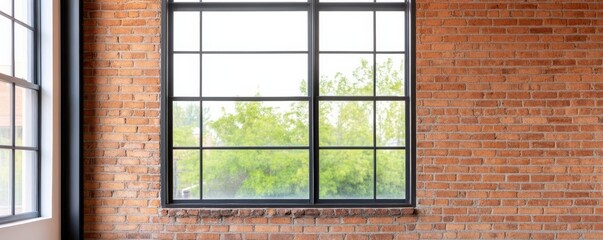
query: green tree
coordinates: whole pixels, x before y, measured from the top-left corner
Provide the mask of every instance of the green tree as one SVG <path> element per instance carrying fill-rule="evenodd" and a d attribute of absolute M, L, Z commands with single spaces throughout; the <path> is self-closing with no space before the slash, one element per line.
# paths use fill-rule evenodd
<path fill-rule="evenodd" d="M 203 155 L 203 198 L 218 199 L 303 198 L 308 197 L 309 155 L 308 150 L 204 150 Z M 209 110 L 204 107 L 203 145 L 228 146 L 308 146 L 308 104 L 304 102 L 292 102 L 280 107 L 260 102 L 237 102 L 233 109 L 222 109 L 220 116 L 214 119 L 208 118 Z M 376 124 L 373 119 L 373 101 L 324 101 L 319 103 L 319 146 L 373 146 L 373 125 L 377 125 L 377 144 L 381 146 L 404 145 L 405 133 L 405 107 L 403 102 L 377 102 Z M 320 197 L 325 198 L 373 198 L 373 158 L 375 154 L 372 150 L 321 150 L 319 167 Z M 404 198 L 405 180 L 404 150 L 377 150 L 377 194 L 379 198 Z M 353 72 L 351 79 L 340 73 L 330 76 L 321 76 L 320 95 L 340 96 L 373 95 L 373 67 L 364 59 Z M 178 184 L 175 189 L 176 196 L 182 196 L 181 190 L 189 190 L 191 197 L 198 198 L 200 194 L 199 189 L 201 156 L 197 150 L 174 152 L 174 158 L 178 157 Z M 194 133 L 199 124 L 200 109 L 198 105 L 174 105 L 174 144 L 198 146 L 199 139 Z M 376 92 L 381 95 L 404 95 L 403 64 L 390 58 L 377 65 Z M 299 91 L 306 93 L 306 87 L 303 83 Z"/>
<path fill-rule="evenodd" d="M 175 198 L 200 198 L 200 152 L 197 150 L 174 150 L 172 154 L 172 159 L 174 163 L 173 171 L 175 176 L 174 181 L 174 188 L 173 190 Z M 201 109 L 198 102 L 175 102 L 172 109 L 173 121 L 173 127 L 172 140 L 174 146 L 184 146 L 188 147 L 195 146 L 199 146 L 200 142 L 200 125 Z M 204 110 L 203 115 L 204 121 L 209 119 L 209 112 Z"/>
<path fill-rule="evenodd" d="M 209 198 L 304 198 L 308 193 L 308 171 L 309 153 L 303 150 L 207 150 L 203 154 L 204 182 L 204 195 Z M 236 102 L 233 113 L 229 113 L 223 108 L 221 117 L 208 123 L 208 133 L 211 138 L 208 142 L 213 142 L 217 145 L 230 146 L 307 146 L 309 129 L 307 103 L 301 102 L 294 102 L 282 108 L 259 102 Z"/>

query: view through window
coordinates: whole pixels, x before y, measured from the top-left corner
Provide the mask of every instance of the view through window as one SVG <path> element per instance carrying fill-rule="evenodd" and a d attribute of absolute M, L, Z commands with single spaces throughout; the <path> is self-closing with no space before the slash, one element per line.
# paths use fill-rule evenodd
<path fill-rule="evenodd" d="M 35 64 L 36 54 L 35 35 L 36 37 L 35 10 L 34 1 L 20 0 L 5 0 L 0 3 L 0 158 L 0 223 L 8 222 L 37 217 L 39 212 L 38 205 L 39 147 L 38 118 L 39 108 L 39 94 L 40 88 L 37 80 Z"/>
<path fill-rule="evenodd" d="M 412 53 L 408 43 L 410 27 L 408 2 L 359 2 L 313 1 L 261 2 L 214 0 L 201 2 L 167 2 L 165 48 L 163 114 L 164 204 L 200 206 L 273 205 L 409 205 L 411 195 L 411 134 L 410 61 Z"/>

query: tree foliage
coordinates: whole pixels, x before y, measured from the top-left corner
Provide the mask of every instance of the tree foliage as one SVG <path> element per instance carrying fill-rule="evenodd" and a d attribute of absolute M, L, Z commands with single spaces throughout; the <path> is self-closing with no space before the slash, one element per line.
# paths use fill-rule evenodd
<path fill-rule="evenodd" d="M 202 154 L 197 150 L 178 150 L 173 153 L 175 186 L 174 193 L 175 198 L 199 198 L 203 187 L 203 197 L 207 199 L 302 199 L 308 197 L 309 185 L 309 150 L 240 150 L 204 150 Z M 277 104 L 262 102 L 236 102 L 233 107 L 223 107 L 219 110 L 210 110 L 204 102 L 203 115 L 203 126 L 200 126 L 200 104 L 173 105 L 173 142 L 175 146 L 199 146 L 199 138 L 203 139 L 203 146 L 309 146 L 309 119 L 307 102 L 289 102 Z M 352 198 L 373 198 L 374 191 L 373 178 L 376 171 L 377 198 L 403 198 L 405 189 L 405 154 L 403 150 L 320 150 L 318 172 L 320 190 L 319 197 L 329 199 Z M 319 136 L 318 141 L 320 146 L 373 146 L 374 141 L 380 146 L 405 146 L 405 107 L 403 102 L 367 101 L 321 101 L 319 105 Z M 330 76 L 320 76 L 320 95 L 339 96 L 372 96 L 374 91 L 383 95 L 404 95 L 403 66 L 390 58 L 377 65 L 377 82 L 373 84 L 373 66 L 365 60 L 361 61 L 350 78 L 341 73 Z M 306 93 L 306 86 L 302 85 L 299 90 Z M 372 139 L 375 125 L 377 139 Z M 204 136 L 197 136 L 201 131 Z M 203 173 L 201 177 L 201 161 Z"/>

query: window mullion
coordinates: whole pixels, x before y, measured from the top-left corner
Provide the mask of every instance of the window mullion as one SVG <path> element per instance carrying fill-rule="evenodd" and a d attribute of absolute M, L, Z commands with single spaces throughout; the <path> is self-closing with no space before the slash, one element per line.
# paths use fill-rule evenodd
<path fill-rule="evenodd" d="M 203 138 L 204 130 L 203 132 L 204 127 L 203 116 L 204 118 L 203 109 L 203 100 L 200 99 L 199 102 L 200 109 L 199 126 L 199 180 L 199 199 L 203 200 L 204 196 L 203 195 Z M 199 89 L 199 96 L 203 97 L 203 11 L 200 11 L 199 16 L 199 52 L 200 50 L 199 57 L 199 82 L 200 80 Z"/>
<path fill-rule="evenodd" d="M 11 43 L 11 76 L 15 76 L 16 71 L 15 70 L 15 26 L 14 20 L 13 20 L 15 16 L 14 12 L 15 4 L 13 0 L 11 7 L 12 18 L 11 19 L 11 38 L 12 36 Z M 13 88 L 14 90 L 14 85 Z"/>
<path fill-rule="evenodd" d="M 229 11 L 302 11 L 307 10 L 310 4 L 306 2 L 200 2 L 202 3 L 194 2 L 177 2 L 175 3 L 168 3 L 173 11 L 222 11 L 220 12 Z"/>
<path fill-rule="evenodd" d="M 17 86 L 21 87 L 38 91 L 40 90 L 40 86 L 41 85 L 30 82 L 29 82 L 26 80 L 7 75 L 0 73 L 0 82 L 4 82 L 14 84 Z"/>
<path fill-rule="evenodd" d="M 373 147 L 375 147 L 373 150 L 373 199 L 377 199 L 377 148 L 376 150 L 377 143 L 377 139 L 376 141 L 377 135 L 377 107 L 376 100 L 373 100 Z M 376 11 L 373 11 L 373 54 L 372 52 L 373 62 L 373 95 L 376 99 L 377 95 L 377 83 L 376 85 L 377 79 L 377 64 L 376 60 L 377 42 L 376 34 L 377 36 L 376 25 L 377 27 L 376 20 Z"/>
<path fill-rule="evenodd" d="M 310 157 L 310 185 L 309 183 L 310 191 L 310 203 L 315 204 L 318 199 L 319 185 L 318 171 L 319 165 L 319 159 L 318 138 L 319 134 L 318 117 L 319 112 L 318 103 L 319 82 L 318 47 L 319 40 L 318 29 L 318 7 L 317 5 L 319 0 L 310 0 L 311 5 L 309 15 L 309 47 L 308 51 L 310 52 L 309 73 L 309 77 L 310 81 L 308 81 L 310 86 L 309 93 L 311 95 L 310 114 L 311 119 L 310 128 L 310 141 L 311 146 Z"/>
<path fill-rule="evenodd" d="M 416 205 L 416 130 L 411 131 L 411 127 L 416 129 L 416 119 L 415 115 L 416 111 L 415 80 L 415 67 L 414 56 L 416 50 L 414 37 L 416 29 L 414 19 L 415 10 L 414 7 L 414 0 L 411 4 L 410 0 L 405 0 L 406 6 L 410 11 L 405 11 L 405 32 L 407 35 L 405 43 L 405 96 L 409 97 L 406 106 L 406 116 L 411 119 L 406 119 L 405 124 L 406 129 L 405 136 L 405 145 L 407 149 L 405 153 L 406 158 L 405 160 L 406 170 L 405 174 L 407 179 L 406 184 L 406 197 L 412 205 Z M 412 61 L 409 53 L 410 51 L 413 55 Z"/>
<path fill-rule="evenodd" d="M 11 215 L 14 216 L 16 212 L 16 173 L 16 169 L 15 171 L 16 166 L 15 153 L 16 139 L 15 134 L 16 136 L 16 95 L 15 82 L 11 86 L 10 94 L 11 104 L 10 116 L 11 116 L 10 124 L 11 128 L 11 145 L 10 168 L 11 174 L 10 172 L 11 201 Z M 14 62 L 14 56 L 13 58 L 13 64 Z M 14 53 L 14 46 L 13 51 Z M 13 68 L 14 70 L 14 63 Z"/>

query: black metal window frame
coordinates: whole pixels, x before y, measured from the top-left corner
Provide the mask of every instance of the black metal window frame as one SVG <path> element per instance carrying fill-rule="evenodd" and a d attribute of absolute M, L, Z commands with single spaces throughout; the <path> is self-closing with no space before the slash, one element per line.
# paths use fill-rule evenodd
<path fill-rule="evenodd" d="M 416 165 L 415 98 L 415 24 L 415 3 L 411 0 L 401 0 L 397 2 L 321 2 L 317 0 L 310 0 L 306 2 L 201 2 L 173 2 L 169 0 L 162 0 L 162 56 L 161 65 L 162 69 L 161 82 L 161 190 L 162 208 L 191 208 L 284 207 L 304 208 L 343 207 L 416 207 Z M 194 150 L 216 149 L 229 150 L 251 149 L 255 150 L 294 149 L 305 149 L 310 151 L 309 172 L 309 199 L 268 199 L 264 200 L 246 199 L 209 200 L 205 199 L 174 199 L 172 195 L 172 173 L 173 167 L 171 153 L 173 149 Z M 172 147 L 172 103 L 176 101 L 199 101 L 203 107 L 203 101 L 309 101 L 310 120 L 309 146 L 239 147 L 212 147 L 208 146 L 190 147 Z M 172 63 L 171 57 L 174 53 L 225 54 L 249 54 L 268 53 L 272 54 L 301 53 L 308 54 L 308 96 L 294 97 L 206 97 L 173 97 Z M 235 11 L 308 11 L 308 51 L 202 51 L 173 51 L 173 36 L 172 23 L 174 11 L 220 12 Z M 348 150 L 359 149 L 372 150 L 375 155 L 377 149 L 405 149 L 406 179 L 405 199 L 375 199 L 376 176 L 373 172 L 373 199 L 318 199 L 318 153 L 319 149 L 339 149 Z M 373 147 L 318 146 L 318 103 L 325 100 L 332 101 L 371 101 L 374 108 L 378 101 L 399 101 L 405 103 L 406 113 L 405 127 L 406 141 L 405 146 L 395 147 L 382 147 L 375 144 L 375 129 L 373 129 Z M 373 87 L 373 96 L 319 96 L 318 85 L 319 80 L 318 59 L 321 53 L 354 54 L 373 54 L 373 70 L 376 70 L 376 55 L 381 53 L 388 54 L 404 54 L 405 66 L 405 96 L 377 96 Z M 318 16 L 321 11 L 366 11 L 373 12 L 373 51 L 318 51 Z M 383 11 L 405 11 L 405 51 L 377 51 L 375 38 L 376 34 L 375 22 L 376 12 Z M 377 76 L 376 72 L 373 76 L 373 85 Z M 377 111 L 373 110 L 373 120 Z M 376 160 L 373 154 L 373 167 Z M 201 176 L 204 168 L 200 167 Z"/>
<path fill-rule="evenodd" d="M 41 207 L 41 194 L 40 190 L 41 182 L 41 158 L 40 149 L 41 143 L 40 139 L 41 133 L 41 79 L 40 74 L 41 70 L 40 45 L 40 0 L 32 0 L 32 22 L 31 26 L 18 19 L 14 16 L 15 0 L 8 0 L 12 2 L 11 7 L 12 14 L 8 14 L 0 11 L 0 16 L 11 21 L 11 37 L 13 38 L 11 42 L 11 70 L 14 76 L 15 70 L 15 24 L 23 27 L 33 32 L 33 53 L 32 57 L 33 65 L 33 73 L 31 81 L 15 77 L 0 73 L 0 83 L 10 84 L 10 99 L 11 145 L 0 145 L 0 150 L 10 150 L 11 180 L 11 215 L 0 217 L 0 224 L 9 223 L 40 217 Z M 33 211 L 25 213 L 16 214 L 15 207 L 15 201 L 16 197 L 15 190 L 15 152 L 21 150 L 35 152 L 34 170 L 35 174 L 34 188 L 35 196 L 30 199 L 34 204 Z M 37 97 L 34 101 L 36 102 L 35 119 L 32 120 L 36 125 L 35 141 L 36 147 L 24 146 L 16 146 L 15 110 L 16 104 L 15 96 L 16 86 L 25 89 L 35 91 Z"/>

